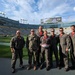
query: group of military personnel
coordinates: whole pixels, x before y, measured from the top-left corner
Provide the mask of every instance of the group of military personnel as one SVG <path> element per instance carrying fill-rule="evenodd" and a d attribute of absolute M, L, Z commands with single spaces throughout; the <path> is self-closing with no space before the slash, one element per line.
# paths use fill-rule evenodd
<path fill-rule="evenodd" d="M 42 27 L 41 25 L 36 33 L 34 29 L 31 29 L 30 33 L 27 37 L 26 42 L 24 39 L 21 35 L 20 31 L 18 29 L 16 32 L 16 36 L 15 36 L 12 38 L 10 44 L 11 42 L 10 49 L 11 47 L 12 57 L 12 61 L 11 65 L 12 69 L 12 73 L 15 73 L 15 66 L 18 55 L 19 56 L 20 62 L 20 67 L 23 68 L 24 68 L 23 63 L 22 56 L 23 58 L 23 49 L 26 43 L 26 47 L 28 51 L 28 61 L 29 67 L 28 65 L 27 70 L 30 70 L 32 67 L 32 62 L 33 60 L 34 70 L 36 70 L 38 66 L 39 67 L 40 67 L 41 70 L 44 66 L 46 61 L 46 69 L 47 71 L 53 67 L 53 52 L 56 60 L 56 67 L 60 69 L 64 66 L 66 72 L 67 71 L 69 70 L 69 53 L 70 51 L 70 56 L 72 64 L 72 67 L 75 68 L 75 25 L 72 25 L 71 28 L 72 32 L 69 34 L 64 33 L 64 29 L 62 28 L 63 27 L 59 28 L 59 33 L 61 34 L 57 35 L 55 33 L 55 29 L 53 28 L 51 28 L 51 33 L 50 37 L 45 29 L 44 32 Z"/>

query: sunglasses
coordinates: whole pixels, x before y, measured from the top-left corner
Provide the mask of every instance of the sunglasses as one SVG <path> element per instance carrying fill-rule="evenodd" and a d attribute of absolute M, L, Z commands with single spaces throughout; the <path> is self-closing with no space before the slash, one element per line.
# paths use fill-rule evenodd
<path fill-rule="evenodd" d="M 55 31 L 50 31 L 53 32 Z"/>
<path fill-rule="evenodd" d="M 33 32 L 35 31 L 30 31 Z"/>
<path fill-rule="evenodd" d="M 64 30 L 60 30 L 58 31 L 62 31 Z"/>

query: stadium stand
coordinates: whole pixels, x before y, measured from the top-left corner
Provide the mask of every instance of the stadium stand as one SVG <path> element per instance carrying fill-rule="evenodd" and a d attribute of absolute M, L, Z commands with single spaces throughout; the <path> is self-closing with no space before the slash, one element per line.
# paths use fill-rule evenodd
<path fill-rule="evenodd" d="M 53 23 L 45 24 L 41 24 L 37 25 L 36 23 L 36 25 L 32 24 L 23 24 L 18 22 L 20 21 L 17 21 L 7 18 L 0 16 L 0 35 L 7 36 L 11 35 L 10 36 L 16 35 L 15 34 L 16 30 L 21 30 L 23 36 L 24 35 L 28 35 L 30 33 L 30 29 L 36 29 L 37 30 L 39 26 L 41 26 L 49 32 L 50 35 L 50 28 L 55 28 L 55 30 L 56 32 L 54 33 L 59 34 L 59 27 L 63 27 L 65 31 L 65 32 L 69 34 L 70 32 L 70 27 L 71 25 L 75 25 L 75 22 L 63 23 L 64 22 L 58 23 Z"/>

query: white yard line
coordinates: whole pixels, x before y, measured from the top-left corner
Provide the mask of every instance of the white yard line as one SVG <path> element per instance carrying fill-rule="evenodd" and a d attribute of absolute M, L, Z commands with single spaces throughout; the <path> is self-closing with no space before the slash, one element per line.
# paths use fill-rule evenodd
<path fill-rule="evenodd" d="M 0 45 L 10 46 L 10 43 L 6 43 L 0 42 Z"/>

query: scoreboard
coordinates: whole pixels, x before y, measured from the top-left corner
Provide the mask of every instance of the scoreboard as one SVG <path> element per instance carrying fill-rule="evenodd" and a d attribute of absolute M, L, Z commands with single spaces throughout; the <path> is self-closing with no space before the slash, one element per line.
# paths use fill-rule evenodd
<path fill-rule="evenodd" d="M 62 22 L 62 17 L 55 17 L 53 18 L 49 18 L 41 19 L 41 23 L 57 23 Z"/>

